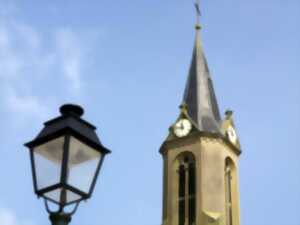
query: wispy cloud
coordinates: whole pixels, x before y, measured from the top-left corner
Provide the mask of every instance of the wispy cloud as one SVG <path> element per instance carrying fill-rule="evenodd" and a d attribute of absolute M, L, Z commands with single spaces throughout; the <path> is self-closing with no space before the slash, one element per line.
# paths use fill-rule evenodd
<path fill-rule="evenodd" d="M 10 86 L 5 91 L 5 97 L 3 100 L 4 107 L 6 107 L 7 111 L 19 113 L 17 112 L 22 112 L 22 117 L 26 119 L 28 119 L 28 117 L 43 119 L 49 116 L 49 111 L 50 111 L 45 104 L 42 104 L 41 100 L 38 96 L 30 95 L 21 95 L 17 93 L 17 90 Z"/>
<path fill-rule="evenodd" d="M 1 108 L 5 108 L 7 110 L 15 112 L 20 112 L 19 110 L 24 110 L 23 113 L 32 112 L 34 105 L 38 105 L 39 103 L 38 97 L 33 97 L 33 93 L 24 93 L 24 89 L 30 89 L 32 85 L 29 80 L 32 78 L 32 74 L 26 74 L 26 72 L 31 70 L 36 73 L 32 68 L 37 68 L 39 55 L 39 46 L 40 38 L 37 32 L 28 26 L 16 23 L 15 21 L 8 21 L 5 17 L 1 20 L 0 27 L 0 75 L 1 101 L 2 103 Z"/>
<path fill-rule="evenodd" d="M 55 37 L 57 49 L 60 57 L 62 71 L 63 73 L 71 84 L 72 90 L 76 91 L 80 90 L 82 81 L 81 78 L 81 65 L 83 53 L 83 49 L 81 45 L 80 41 L 74 32 L 68 29 L 61 29 L 56 32 Z"/>
<path fill-rule="evenodd" d="M 25 24 L 19 21 L 8 13 L 0 13 L 0 109 L 14 113 L 20 113 L 34 117 L 37 116 L 43 118 L 49 114 L 51 108 L 57 108 L 57 104 L 68 99 L 74 99 L 79 98 L 84 95 L 83 82 L 82 75 L 84 64 L 87 60 L 87 49 L 92 49 L 91 42 L 83 40 L 82 31 L 74 30 L 70 28 L 63 28 L 59 27 L 47 30 L 47 34 L 30 24 Z"/>
<path fill-rule="evenodd" d="M 34 223 L 30 221 L 25 220 L 17 218 L 16 214 L 12 211 L 7 209 L 1 208 L 0 209 L 0 224 L 3 225 L 34 225 Z"/>

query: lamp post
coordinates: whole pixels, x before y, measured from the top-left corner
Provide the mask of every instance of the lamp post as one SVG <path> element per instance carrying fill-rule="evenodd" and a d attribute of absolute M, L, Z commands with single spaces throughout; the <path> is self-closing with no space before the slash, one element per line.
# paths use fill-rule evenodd
<path fill-rule="evenodd" d="M 96 127 L 81 118 L 84 112 L 80 106 L 67 104 L 69 105 L 64 105 L 60 108 L 61 116 L 44 123 L 44 127 L 35 139 L 24 145 L 29 148 L 32 171 L 34 189 L 37 196 L 44 199 L 46 208 L 50 215 L 49 217 L 53 225 L 66 225 L 71 221 L 71 217 L 75 212 L 80 202 L 91 197 L 102 164 L 106 154 L 110 153 L 110 150 L 106 149 L 101 143 L 95 131 Z M 55 211 L 51 210 L 49 206 L 49 201 L 59 208 Z M 73 212 L 66 212 L 66 206 L 74 206 Z"/>

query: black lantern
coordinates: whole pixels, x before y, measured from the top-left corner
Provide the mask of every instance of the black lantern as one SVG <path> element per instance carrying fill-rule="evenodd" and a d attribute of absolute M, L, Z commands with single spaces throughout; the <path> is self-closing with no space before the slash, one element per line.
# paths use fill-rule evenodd
<path fill-rule="evenodd" d="M 95 133 L 96 127 L 81 118 L 84 112 L 80 106 L 72 105 L 64 105 L 59 109 L 62 115 L 45 123 L 45 126 L 36 138 L 32 141 L 26 144 L 30 151 L 34 188 L 37 195 L 44 198 L 46 203 L 49 201 L 58 205 L 60 214 L 63 211 L 64 207 L 75 203 L 78 204 L 82 200 L 90 198 L 94 188 L 96 181 L 98 175 L 105 156 L 110 151 L 103 146 Z"/>

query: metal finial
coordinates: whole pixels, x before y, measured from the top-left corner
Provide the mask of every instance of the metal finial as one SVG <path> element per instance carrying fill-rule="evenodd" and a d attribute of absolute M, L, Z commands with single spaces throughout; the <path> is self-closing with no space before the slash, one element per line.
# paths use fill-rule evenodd
<path fill-rule="evenodd" d="M 226 114 L 226 118 L 231 118 L 233 114 L 233 111 L 229 109 L 227 111 L 226 109 L 225 116 Z"/>
<path fill-rule="evenodd" d="M 64 104 L 66 105 L 61 106 L 60 109 L 61 114 L 66 116 L 71 115 L 77 116 L 80 117 L 84 114 L 84 111 L 82 107 L 78 105 L 68 104 Z"/>
<path fill-rule="evenodd" d="M 200 0 L 196 0 L 195 4 L 196 12 L 196 28 L 197 30 L 201 29 L 200 22 L 201 13 L 200 6 Z"/>
<path fill-rule="evenodd" d="M 187 104 L 185 102 L 181 104 L 180 107 L 179 107 L 182 113 L 187 113 L 188 108 L 187 110 Z"/>

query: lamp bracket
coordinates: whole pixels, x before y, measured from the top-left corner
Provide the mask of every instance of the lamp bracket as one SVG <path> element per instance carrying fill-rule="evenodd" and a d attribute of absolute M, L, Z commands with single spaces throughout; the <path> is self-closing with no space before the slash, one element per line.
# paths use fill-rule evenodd
<path fill-rule="evenodd" d="M 74 207 L 73 210 L 69 212 L 65 212 L 64 210 L 65 206 L 60 206 L 58 210 L 54 211 L 50 209 L 48 202 L 48 200 L 44 198 L 44 201 L 45 207 L 47 211 L 50 215 L 55 214 L 60 214 L 69 215 L 71 218 L 72 214 L 73 216 L 77 210 L 79 206 L 80 202 L 77 202 Z"/>

